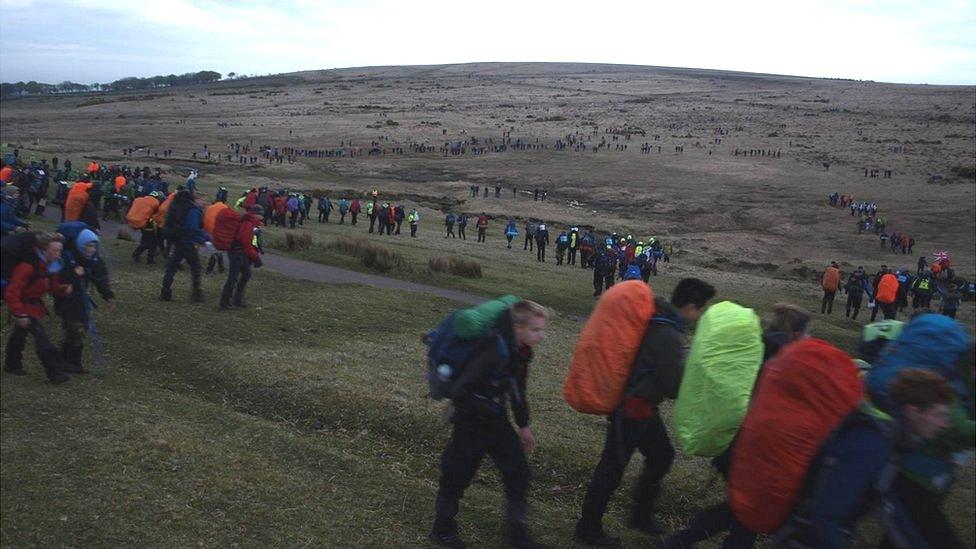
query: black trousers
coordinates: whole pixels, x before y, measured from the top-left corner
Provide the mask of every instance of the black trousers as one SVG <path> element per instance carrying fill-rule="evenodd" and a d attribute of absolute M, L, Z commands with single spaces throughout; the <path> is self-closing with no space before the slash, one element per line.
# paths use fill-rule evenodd
<path fill-rule="evenodd" d="M 300 211 L 297 210 L 290 212 L 289 225 L 290 229 L 294 229 L 299 215 L 299 212 Z"/>
<path fill-rule="evenodd" d="M 352 219 L 351 220 L 351 224 L 356 226 L 358 218 L 358 213 L 356 212 L 351 212 Z"/>
<path fill-rule="evenodd" d="M 669 470 L 674 458 L 674 450 L 661 417 L 656 415 L 647 420 L 626 420 L 619 411 L 608 417 L 607 435 L 601 458 L 594 471 L 584 499 L 580 527 L 590 531 L 602 531 L 602 518 L 612 495 L 619 485 L 627 465 L 634 451 L 638 449 L 645 458 L 644 467 L 635 491 L 634 517 L 648 517 L 653 511 L 654 505 L 661 491 L 661 481 Z"/>
<path fill-rule="evenodd" d="M 328 220 L 328 215 L 326 210 L 320 209 L 318 211 L 318 222 L 320 223 L 327 222 Z"/>
<path fill-rule="evenodd" d="M 230 303 L 232 298 L 235 304 L 241 304 L 245 288 L 252 274 L 251 260 L 242 250 L 233 250 L 228 253 L 229 262 L 228 277 L 223 287 L 221 298 L 221 304 L 225 305 Z"/>
<path fill-rule="evenodd" d="M 140 231 L 140 245 L 132 252 L 132 258 L 138 260 L 144 250 L 147 254 L 147 262 L 152 263 L 154 262 L 157 251 L 158 244 L 156 231 L 144 229 Z"/>
<path fill-rule="evenodd" d="M 17 370 L 22 369 L 22 358 L 28 334 L 32 336 L 35 343 L 37 355 L 49 378 L 61 372 L 58 356 L 58 352 L 48 337 L 42 323 L 32 318 L 30 324 L 26 329 L 14 324 L 5 349 L 5 368 L 9 370 Z"/>
<path fill-rule="evenodd" d="M 871 322 L 874 322 L 879 311 L 883 313 L 883 317 L 885 320 L 890 319 L 896 319 L 897 308 L 894 302 L 885 304 L 885 303 L 876 302 L 870 318 Z"/>
<path fill-rule="evenodd" d="M 828 312 L 826 313 L 831 314 L 834 300 L 835 299 L 836 291 L 830 291 L 824 290 L 824 293 L 821 306 L 821 313 Z"/>
<path fill-rule="evenodd" d="M 479 227 L 478 230 L 478 242 L 486 242 L 486 228 L 483 228 Z"/>
<path fill-rule="evenodd" d="M 561 250 L 557 248 L 556 255 L 557 261 L 557 265 L 562 265 L 564 261 L 565 251 L 566 250 Z"/>
<path fill-rule="evenodd" d="M 527 510 L 527 495 L 530 479 L 528 463 L 518 435 L 508 420 L 502 417 L 495 419 L 480 419 L 455 416 L 450 442 L 441 457 L 441 471 L 435 507 L 435 531 L 456 533 L 457 529 L 455 518 L 459 508 L 459 501 L 474 477 L 485 455 L 489 456 L 501 472 L 506 498 L 506 518 L 512 522 L 523 523 Z"/>
<path fill-rule="evenodd" d="M 375 229 L 375 224 L 377 219 L 377 215 L 371 215 L 369 216 L 370 224 L 368 232 L 373 233 Z"/>
<path fill-rule="evenodd" d="M 541 243 L 537 243 L 537 261 L 541 262 L 545 262 L 546 249 L 546 245 Z"/>
<path fill-rule="evenodd" d="M 943 498 L 938 495 L 927 490 L 916 483 L 900 475 L 895 480 L 893 485 L 894 491 L 917 530 L 931 548 L 952 549 L 962 548 L 963 544 L 957 536 L 942 510 Z M 882 542 L 880 547 L 884 549 L 893 548 L 893 544 L 886 538 Z"/>
<path fill-rule="evenodd" d="M 523 246 L 523 250 L 533 250 L 534 243 L 534 239 L 527 231 L 525 238 Z"/>
<path fill-rule="evenodd" d="M 458 238 L 461 238 L 462 240 L 466 240 L 466 232 L 465 234 L 466 225 L 459 225 L 458 228 Z"/>
<path fill-rule="evenodd" d="M 576 263 L 577 249 L 575 248 L 569 248 L 568 253 L 568 264 L 571 265 L 575 265 Z"/>
<path fill-rule="evenodd" d="M 192 243 L 188 242 L 179 241 L 175 243 L 173 254 L 171 253 L 166 263 L 162 286 L 164 292 L 171 290 L 173 280 L 181 262 L 185 259 L 191 270 L 193 290 L 197 292 L 200 288 L 202 269 L 201 264 L 196 246 Z"/>
<path fill-rule="evenodd" d="M 848 293 L 845 310 L 846 310 L 846 316 L 856 319 L 862 304 L 863 293 Z"/>
<path fill-rule="evenodd" d="M 411 237 L 416 237 L 418 226 L 416 223 L 410 225 L 411 235 Z"/>
<path fill-rule="evenodd" d="M 449 236 L 455 238 L 456 238 L 456 236 L 454 232 L 454 226 L 452 225 L 446 225 L 446 232 L 445 239 Z"/>

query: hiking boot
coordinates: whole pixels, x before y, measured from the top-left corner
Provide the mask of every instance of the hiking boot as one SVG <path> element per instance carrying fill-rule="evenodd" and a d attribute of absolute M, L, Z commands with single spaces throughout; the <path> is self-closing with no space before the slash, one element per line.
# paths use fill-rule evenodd
<path fill-rule="evenodd" d="M 233 308 L 230 303 L 222 300 L 219 305 L 219 310 L 222 311 L 232 310 Z"/>
<path fill-rule="evenodd" d="M 575 532 L 573 536 L 573 540 L 581 544 L 598 547 L 621 547 L 621 538 L 607 535 L 602 528 L 596 529 L 591 529 L 583 528 L 578 523 Z"/>
<path fill-rule="evenodd" d="M 640 516 L 633 514 L 628 523 L 629 527 L 650 535 L 660 535 L 665 533 L 668 531 L 659 524 L 653 516 Z"/>
<path fill-rule="evenodd" d="M 429 539 L 435 544 L 442 547 L 446 547 L 454 549 L 465 549 L 467 546 L 456 532 L 441 532 L 434 530 L 429 535 Z"/>
<path fill-rule="evenodd" d="M 132 255 L 134 256 L 131 256 L 134 263 L 140 263 L 140 257 L 138 256 Z"/>
<path fill-rule="evenodd" d="M 83 367 L 82 365 L 69 362 L 62 363 L 61 371 L 63 372 L 75 374 L 87 374 L 88 370 Z"/>
<path fill-rule="evenodd" d="M 172 291 L 169 289 L 162 289 L 160 293 L 160 300 L 163 301 L 172 301 Z"/>
<path fill-rule="evenodd" d="M 10 365 L 6 365 L 4 369 L 5 372 L 13 375 L 22 376 L 26 376 L 27 372 L 23 368 L 22 366 L 18 365 L 14 366 Z"/>

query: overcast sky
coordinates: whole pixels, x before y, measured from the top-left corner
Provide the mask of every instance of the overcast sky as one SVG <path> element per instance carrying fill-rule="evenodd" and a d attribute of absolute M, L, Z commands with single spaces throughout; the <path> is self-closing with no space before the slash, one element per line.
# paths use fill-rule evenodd
<path fill-rule="evenodd" d="M 594 62 L 701 68 L 912 83 L 976 84 L 976 0 L 790 0 L 643 0 L 631 1 L 451 0 L 0 0 L 0 81 L 22 81 L 102 83 L 129 76 L 147 76 L 205 70 L 257 74 L 357 66 L 509 61 Z"/>

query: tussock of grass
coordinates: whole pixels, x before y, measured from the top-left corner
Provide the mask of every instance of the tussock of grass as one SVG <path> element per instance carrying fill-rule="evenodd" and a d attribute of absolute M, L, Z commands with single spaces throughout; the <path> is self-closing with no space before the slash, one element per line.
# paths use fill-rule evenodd
<path fill-rule="evenodd" d="M 307 250 L 312 246 L 313 238 L 311 234 L 307 232 L 286 231 L 283 236 L 272 240 L 272 248 L 285 251 L 302 251 Z"/>
<path fill-rule="evenodd" d="M 428 269 L 432 272 L 450 273 L 450 274 L 467 278 L 482 278 L 482 269 L 480 263 L 474 260 L 461 257 L 452 257 L 448 258 L 442 257 L 429 258 L 428 265 Z"/>
<path fill-rule="evenodd" d="M 340 237 L 329 244 L 326 249 L 350 256 L 359 258 L 364 266 L 382 273 L 393 271 L 406 271 L 410 268 L 401 254 L 385 247 L 374 244 L 361 237 Z"/>

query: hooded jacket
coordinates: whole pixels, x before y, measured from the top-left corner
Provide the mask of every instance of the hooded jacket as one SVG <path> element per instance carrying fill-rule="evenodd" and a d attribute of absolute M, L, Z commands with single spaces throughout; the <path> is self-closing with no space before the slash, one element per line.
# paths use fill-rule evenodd
<path fill-rule="evenodd" d="M 88 289 L 92 284 L 105 301 L 113 299 L 114 295 L 110 285 L 109 274 L 105 263 L 97 252 L 92 258 L 86 258 L 84 254 L 85 247 L 90 243 L 100 244 L 99 237 L 92 231 L 88 229 L 83 229 L 74 240 L 73 249 L 65 250 L 63 256 L 64 268 L 60 276 L 60 284 L 71 284 L 73 289 L 70 294 L 60 296 L 56 295 L 54 301 L 56 314 L 66 320 L 75 320 L 82 321 L 88 318 L 94 304 L 89 301 Z M 83 268 L 83 273 L 79 275 L 74 269 L 78 267 Z"/>
<path fill-rule="evenodd" d="M 21 262 L 14 267 L 9 278 L 4 294 L 4 299 L 9 309 L 14 317 L 27 317 L 37 320 L 43 319 L 47 311 L 42 299 L 45 294 L 66 295 L 62 289 L 59 274 L 63 269 L 63 264 L 61 260 L 48 264 L 44 259 L 44 251 L 35 248 L 37 260 Z"/>

